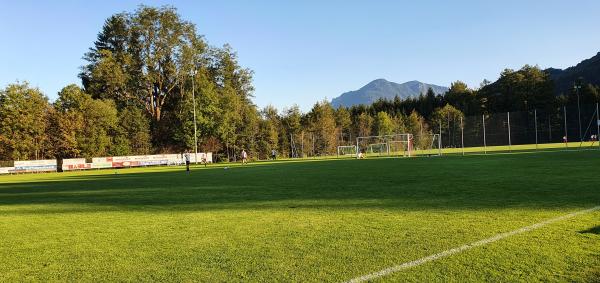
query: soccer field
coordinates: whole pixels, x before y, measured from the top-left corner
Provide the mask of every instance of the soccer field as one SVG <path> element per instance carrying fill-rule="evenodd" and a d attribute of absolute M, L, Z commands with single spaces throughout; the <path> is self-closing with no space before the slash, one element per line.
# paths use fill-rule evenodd
<path fill-rule="evenodd" d="M 600 207 L 600 188 L 599 184 L 600 151 L 580 151 L 457 157 L 388 158 L 269 162 L 241 165 L 198 167 L 188 174 L 180 167 L 146 168 L 7 176 L 0 176 L 0 281 L 144 281 L 343 282 L 536 224 L 555 219 L 543 225 L 425 262 L 376 278 L 382 281 L 592 281 L 600 279 L 600 210 L 587 210 Z M 589 211 L 563 219 L 559 217 L 584 210 Z"/>

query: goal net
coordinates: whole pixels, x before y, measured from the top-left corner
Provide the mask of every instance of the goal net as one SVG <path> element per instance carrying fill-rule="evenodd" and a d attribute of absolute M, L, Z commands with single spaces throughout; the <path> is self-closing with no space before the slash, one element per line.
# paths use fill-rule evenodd
<path fill-rule="evenodd" d="M 432 156 L 432 155 L 437 156 L 441 155 L 441 140 L 439 134 L 426 134 L 422 135 L 418 135 L 414 137 L 414 146 L 413 151 L 415 155 Z"/>
<path fill-rule="evenodd" d="M 356 146 L 357 152 L 357 157 L 380 156 L 411 156 L 413 137 L 411 134 L 396 134 L 394 135 L 386 135 L 376 136 L 358 137 Z"/>
<path fill-rule="evenodd" d="M 352 146 L 338 146 L 337 148 L 337 152 L 338 156 L 356 156 L 357 152 L 357 149 L 355 145 L 350 145 Z"/>

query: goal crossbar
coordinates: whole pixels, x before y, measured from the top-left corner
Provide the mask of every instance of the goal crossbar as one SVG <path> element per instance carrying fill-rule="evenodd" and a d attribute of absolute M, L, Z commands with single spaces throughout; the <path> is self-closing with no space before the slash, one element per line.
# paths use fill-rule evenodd
<path fill-rule="evenodd" d="M 337 149 L 338 156 L 351 155 L 353 155 L 352 156 L 357 154 L 357 149 L 356 145 L 349 145 L 345 146 L 338 146 Z"/>
<path fill-rule="evenodd" d="M 396 155 L 411 156 L 413 139 L 413 134 L 394 134 L 392 135 L 366 136 L 358 137 L 356 139 L 357 159 L 368 153 L 373 154 L 377 153 L 379 155 Z M 379 146 L 379 150 L 376 152 L 372 150 Z"/>

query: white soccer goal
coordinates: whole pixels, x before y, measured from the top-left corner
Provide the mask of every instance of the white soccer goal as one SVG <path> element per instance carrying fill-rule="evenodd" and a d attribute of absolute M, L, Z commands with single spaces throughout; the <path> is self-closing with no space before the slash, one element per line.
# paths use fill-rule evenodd
<path fill-rule="evenodd" d="M 395 134 L 393 135 L 370 136 L 364 137 L 358 137 L 356 143 L 357 153 L 357 157 L 376 156 L 411 156 L 413 138 L 412 134 Z"/>
<path fill-rule="evenodd" d="M 432 156 L 441 156 L 441 140 L 439 134 L 425 134 L 423 135 L 418 135 L 414 137 L 414 151 L 415 155 Z"/>
<path fill-rule="evenodd" d="M 357 152 L 357 149 L 355 145 L 350 145 L 352 146 L 338 146 L 337 148 L 337 152 L 338 156 L 356 156 Z"/>

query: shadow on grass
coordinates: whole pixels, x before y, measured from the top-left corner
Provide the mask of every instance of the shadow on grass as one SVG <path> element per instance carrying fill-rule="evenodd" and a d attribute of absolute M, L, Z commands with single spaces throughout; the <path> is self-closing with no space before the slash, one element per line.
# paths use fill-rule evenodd
<path fill-rule="evenodd" d="M 600 165 L 597 157 L 579 153 L 553 155 L 509 156 L 454 158 L 386 159 L 297 162 L 232 167 L 227 170 L 220 168 L 196 169 L 190 173 L 174 170 L 142 172 L 121 171 L 117 174 L 107 171 L 94 174 L 65 175 L 56 174 L 53 180 L 0 183 L 0 212 L 13 214 L 135 210 L 144 211 L 184 211 L 238 209 L 395 209 L 401 210 L 452 209 L 477 210 L 511 208 L 554 208 L 586 207 L 600 204 L 600 190 L 596 189 L 597 177 L 591 168 Z M 569 166 L 555 166 L 567 162 Z"/>
<path fill-rule="evenodd" d="M 593 227 L 589 229 L 581 231 L 580 232 L 580 233 L 585 234 L 593 234 L 600 235 L 600 224 L 599 226 Z"/>

